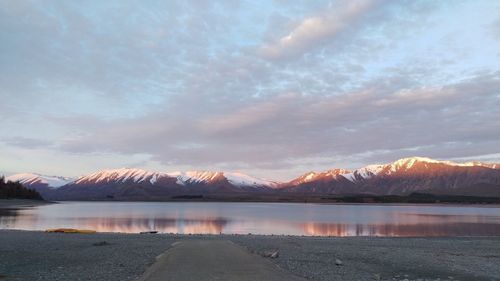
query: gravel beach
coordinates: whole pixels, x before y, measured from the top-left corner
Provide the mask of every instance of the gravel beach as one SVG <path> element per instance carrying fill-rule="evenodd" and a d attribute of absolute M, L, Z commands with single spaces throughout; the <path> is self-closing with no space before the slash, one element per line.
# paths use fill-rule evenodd
<path fill-rule="evenodd" d="M 278 250 L 279 256 L 270 260 L 291 273 L 312 280 L 500 280 L 500 237 L 482 238 L 373 238 L 354 237 L 346 238 L 247 235 L 178 235 L 156 234 L 113 234 L 109 233 L 87 234 L 69 234 L 6 230 L 0 230 L 0 279 L 15 280 L 134 280 L 141 276 L 147 267 L 155 262 L 155 258 L 167 250 L 174 242 L 191 239 L 222 240 L 229 240 L 244 247 L 249 251 L 261 255 L 267 252 Z"/>
<path fill-rule="evenodd" d="M 232 241 L 245 246 L 251 251 L 260 252 L 270 249 L 277 249 L 281 252 L 279 258 L 273 260 L 282 268 L 302 277 L 312 280 L 480 280 L 500 280 L 500 237 L 488 238 L 403 238 L 361 237 L 336 238 L 332 237 L 309 237 L 251 236 L 232 237 Z M 336 265 L 336 260 L 341 261 L 342 265 Z"/>

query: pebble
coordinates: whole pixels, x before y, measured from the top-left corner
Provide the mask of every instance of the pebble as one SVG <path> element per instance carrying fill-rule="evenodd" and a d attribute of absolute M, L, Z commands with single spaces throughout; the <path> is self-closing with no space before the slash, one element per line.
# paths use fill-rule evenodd
<path fill-rule="evenodd" d="M 105 241 L 102 241 L 100 242 L 93 243 L 94 246 L 104 246 L 109 245 L 111 244 Z"/>
<path fill-rule="evenodd" d="M 275 252 L 271 254 L 270 258 L 274 258 L 272 259 L 277 258 L 279 257 L 279 251 L 278 250 L 276 251 Z"/>
<path fill-rule="evenodd" d="M 261 253 L 261 256 L 270 258 L 274 259 L 279 257 L 279 250 L 271 251 L 273 250 L 266 250 Z"/>

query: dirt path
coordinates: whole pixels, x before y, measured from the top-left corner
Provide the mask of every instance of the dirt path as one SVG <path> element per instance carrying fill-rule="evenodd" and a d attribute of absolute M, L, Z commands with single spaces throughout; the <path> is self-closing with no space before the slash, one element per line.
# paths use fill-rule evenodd
<path fill-rule="evenodd" d="M 142 281 L 165 281 L 169 280 L 184 281 L 191 280 L 195 281 L 206 280 L 252 280 L 294 281 L 305 280 L 284 271 L 268 260 L 259 256 L 250 254 L 241 247 L 228 240 L 192 240 L 190 241 L 183 241 L 174 243 L 173 247 L 168 250 L 158 258 L 157 262 L 151 266 L 139 280 Z"/>

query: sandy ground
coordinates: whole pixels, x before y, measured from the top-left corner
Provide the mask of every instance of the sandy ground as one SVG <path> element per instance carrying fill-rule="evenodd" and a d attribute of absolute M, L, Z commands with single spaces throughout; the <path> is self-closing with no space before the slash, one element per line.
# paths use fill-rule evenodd
<path fill-rule="evenodd" d="M 198 240 L 215 241 L 228 240 L 247 249 L 250 254 L 259 255 L 265 252 L 279 250 L 279 257 L 269 260 L 292 274 L 312 280 L 500 280 L 500 237 L 484 238 L 362 238 L 358 237 L 344 238 L 294 237 L 283 236 L 233 235 L 192 235 L 134 234 L 67 234 L 24 231 L 2 230 L 0 234 L 0 280 L 136 280 L 156 261 L 156 257 L 165 252 L 175 242 Z M 341 261 L 343 265 L 336 265 L 337 260 Z"/>

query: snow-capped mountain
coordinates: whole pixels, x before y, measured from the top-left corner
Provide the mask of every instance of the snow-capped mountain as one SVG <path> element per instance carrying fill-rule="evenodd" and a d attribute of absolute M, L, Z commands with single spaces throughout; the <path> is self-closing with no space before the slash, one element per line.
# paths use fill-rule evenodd
<path fill-rule="evenodd" d="M 254 177 L 238 172 L 224 172 L 223 175 L 229 182 L 230 184 L 241 187 L 266 187 L 273 188 L 277 187 L 278 183 L 273 181 L 265 180 Z"/>
<path fill-rule="evenodd" d="M 334 194 L 354 194 L 365 193 L 385 195 L 390 194 L 404 195 L 414 192 L 424 192 L 446 194 L 500 196 L 500 165 L 475 162 L 458 163 L 450 161 L 444 161 L 421 157 L 409 157 L 385 164 L 370 165 L 352 171 L 336 169 L 331 171 L 340 171 L 336 177 L 325 177 L 330 171 L 320 173 L 311 172 L 282 185 L 286 191 L 308 193 L 308 192 Z"/>
<path fill-rule="evenodd" d="M 500 166 L 496 164 L 489 164 L 478 162 L 474 162 L 458 163 L 450 161 L 444 161 L 423 157 L 410 157 L 408 158 L 403 158 L 388 164 L 381 164 L 369 165 L 359 169 L 357 169 L 349 173 L 343 174 L 344 177 L 353 182 L 366 180 L 373 177 L 384 174 L 385 175 L 389 175 L 393 173 L 411 170 L 415 165 L 419 165 L 423 164 L 426 168 L 430 164 L 440 164 L 445 166 L 462 167 L 485 167 L 494 169 Z"/>
<path fill-rule="evenodd" d="M 364 167 L 342 175 L 343 176 L 353 182 L 366 180 L 373 177 L 381 175 L 389 175 L 395 173 L 399 173 L 407 171 L 415 170 L 416 168 L 420 169 L 435 170 L 438 166 L 461 167 L 483 167 L 492 169 L 496 169 L 500 168 L 500 165 L 477 162 L 472 162 L 458 163 L 450 161 L 444 161 L 423 157 L 411 157 L 400 159 L 391 163 L 385 164 L 369 165 Z"/>
<path fill-rule="evenodd" d="M 297 185 L 304 184 L 309 182 L 324 181 L 332 180 L 333 179 L 338 179 L 340 175 L 341 176 L 350 172 L 349 170 L 341 169 L 332 169 L 334 170 L 330 170 L 323 172 L 319 173 L 315 172 L 310 172 L 303 175 L 295 179 L 290 182 L 291 185 Z"/>
<path fill-rule="evenodd" d="M 33 189 L 38 191 L 44 198 L 54 190 L 71 183 L 75 179 L 64 177 L 54 176 L 50 176 L 33 173 L 19 173 L 21 174 L 16 174 L 6 177 L 6 181 L 18 182 L 29 188 Z"/>
<path fill-rule="evenodd" d="M 31 186 L 36 186 L 36 185 L 49 187 L 50 188 L 58 188 L 67 184 L 73 181 L 75 179 L 64 177 L 54 176 L 50 176 L 33 173 L 19 173 L 21 174 L 16 174 L 6 177 L 6 181 L 18 182 L 24 185 Z"/>
<path fill-rule="evenodd" d="M 169 175 L 165 173 L 153 172 L 140 169 L 122 168 L 120 169 L 104 170 L 84 176 L 80 177 L 76 180 L 75 180 L 74 184 L 87 184 L 85 185 L 94 184 L 122 183 L 146 183 L 155 184 L 159 178 L 165 177 L 169 177 Z"/>
<path fill-rule="evenodd" d="M 180 185 L 193 184 L 197 184 L 201 183 L 205 184 L 218 181 L 222 178 L 222 172 L 202 171 L 188 171 L 186 172 L 178 172 L 170 173 L 170 175 L 176 177 L 177 179 L 177 183 L 182 184 Z"/>
<path fill-rule="evenodd" d="M 171 173 L 155 172 L 140 169 L 124 168 L 119 169 L 103 170 L 89 175 L 83 176 L 74 181 L 74 184 L 97 184 L 120 183 L 137 183 L 135 184 L 145 183 L 154 184 L 163 179 L 176 179 L 176 183 L 183 186 L 201 184 L 209 184 L 226 181 L 235 186 L 240 187 L 271 187 L 276 185 L 275 182 L 264 180 L 241 173 L 202 171 L 172 172 Z"/>
<path fill-rule="evenodd" d="M 108 199 L 131 200 L 162 200 L 177 196 L 207 194 L 225 195 L 230 194 L 241 196 L 245 194 L 278 194 L 282 193 L 304 196 L 318 194 L 346 194 L 405 195 L 415 192 L 424 192 L 429 193 L 486 196 L 500 196 L 500 165 L 477 162 L 458 163 L 450 161 L 443 161 L 420 157 L 409 157 L 385 164 L 369 165 L 355 170 L 333 169 L 322 172 L 310 172 L 288 182 L 282 183 L 256 178 L 242 173 L 230 172 L 197 171 L 179 172 L 156 172 L 139 169 L 125 168 L 100 171 L 74 179 L 34 174 L 18 174 L 5 178 L 11 181 L 18 181 L 27 187 L 37 189 L 44 198 L 52 200 L 104 200 Z"/>
<path fill-rule="evenodd" d="M 273 182 L 260 179 L 240 173 L 201 171 L 175 172 L 170 173 L 166 172 L 156 172 L 139 169 L 125 168 L 120 169 L 104 170 L 80 177 L 74 181 L 67 184 L 58 190 L 46 196 L 48 198 L 54 200 L 75 200 L 98 199 L 121 199 L 126 200 L 135 199 L 142 200 L 168 198 L 175 196 L 186 194 L 215 194 L 259 192 L 266 192 L 272 190 L 277 184 Z"/>
<path fill-rule="evenodd" d="M 275 182 L 261 179 L 237 172 L 223 172 L 201 171 L 188 171 L 186 172 L 178 172 L 168 173 L 169 176 L 177 178 L 177 183 L 182 185 L 195 184 L 208 184 L 227 180 L 230 184 L 235 186 L 242 187 L 273 187 L 278 184 Z"/>
<path fill-rule="evenodd" d="M 342 176 L 352 182 L 362 181 L 368 179 L 377 175 L 383 170 L 384 166 L 382 165 L 371 165 L 346 173 L 342 174 Z"/>

